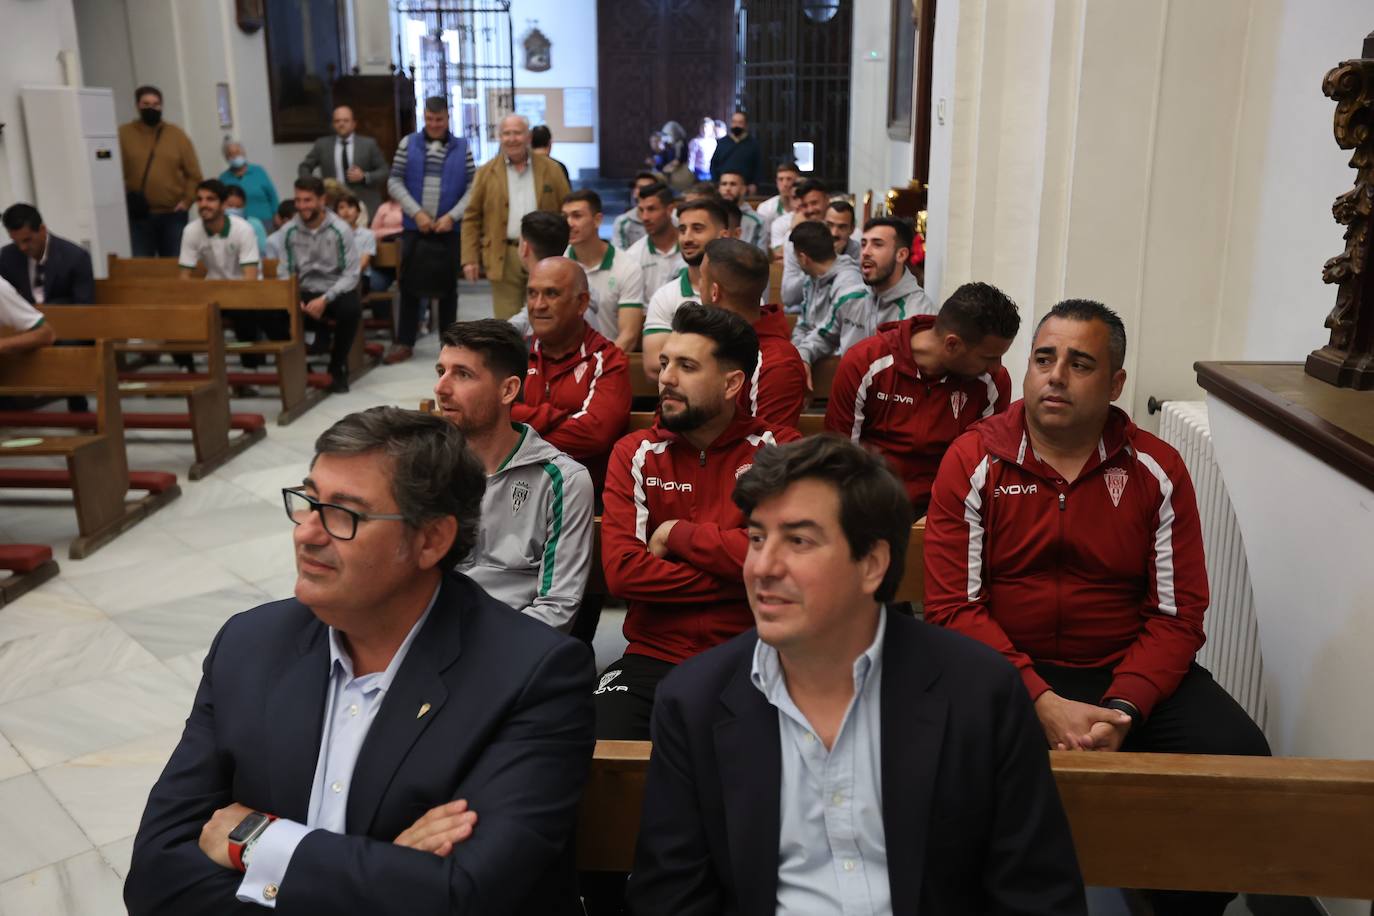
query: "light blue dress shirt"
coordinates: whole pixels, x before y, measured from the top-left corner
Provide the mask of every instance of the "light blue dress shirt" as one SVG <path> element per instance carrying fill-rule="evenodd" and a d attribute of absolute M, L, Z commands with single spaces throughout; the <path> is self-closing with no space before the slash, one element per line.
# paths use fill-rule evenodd
<path fill-rule="evenodd" d="M 275 899 L 297 845 L 311 830 L 322 829 L 343 835 L 353 768 L 371 725 L 411 645 L 431 613 L 440 590 L 437 586 L 425 611 L 416 622 L 384 671 L 355 677 L 352 662 L 340 632 L 330 626 L 328 633 L 330 653 L 329 683 L 326 698 L 321 744 L 305 824 L 283 819 L 275 820 L 252 846 L 247 871 L 237 891 L 237 899 L 275 909 Z"/>
<path fill-rule="evenodd" d="M 756 645 L 751 672 L 751 682 L 778 711 L 781 753 L 779 862 L 776 911 L 780 914 L 835 913 L 847 916 L 878 916 L 892 912 L 883 820 L 881 785 L 881 665 L 886 612 L 880 607 L 878 627 L 873 642 L 853 665 L 854 694 L 829 751 L 789 694 L 777 650 L 760 640 Z"/>

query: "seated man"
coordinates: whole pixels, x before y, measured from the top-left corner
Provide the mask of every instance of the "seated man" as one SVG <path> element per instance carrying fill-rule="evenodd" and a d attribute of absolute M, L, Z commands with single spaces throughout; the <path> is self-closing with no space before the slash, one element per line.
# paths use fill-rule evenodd
<path fill-rule="evenodd" d="M 659 417 L 651 429 L 629 433 L 614 446 L 607 473 L 602 524 L 602 563 L 608 591 L 629 604 L 624 625 L 627 653 L 603 672 L 596 692 L 597 736 L 603 739 L 647 740 L 655 686 L 676 664 L 745 630 L 751 622 L 740 579 L 746 544 L 742 515 L 728 497 L 737 476 L 746 471 L 763 447 L 800 438 L 797 431 L 752 418 L 736 407 L 739 393 L 752 375 L 758 352 L 757 338 L 745 320 L 728 311 L 692 304 L 679 308 L 661 352 Z"/>
<path fill-rule="evenodd" d="M 591 296 L 588 320 L 601 335 L 612 341 L 624 352 L 629 352 L 638 346 L 644 322 L 645 293 L 641 268 L 636 260 L 623 253 L 619 256 L 614 248 L 599 237 L 598 231 L 602 220 L 601 199 L 593 190 L 572 191 L 560 206 L 569 228 L 570 246 L 565 255 L 576 260 L 586 274 Z"/>
<path fill-rule="evenodd" d="M 936 473 L 950 444 L 979 419 L 1004 411 L 1010 402 L 1010 378 L 1000 362 L 1019 330 L 1020 318 L 1015 303 L 992 285 L 971 282 L 956 289 L 937 316 L 922 315 L 884 326 L 880 334 L 863 340 L 842 356 L 831 390 L 825 417 L 826 430 L 881 452 L 901 480 L 918 518 L 925 514 Z"/>
<path fill-rule="evenodd" d="M 646 234 L 637 206 L 641 190 L 664 182 L 664 178 L 656 172 L 642 171 L 636 175 L 630 186 L 629 208 L 613 221 L 611 236 L 611 243 L 621 251 L 627 250 Z"/>
<path fill-rule="evenodd" d="M 734 487 L 734 499 L 747 517 L 749 542 L 742 575 L 757 628 L 680 666 L 660 685 L 636 857 L 627 897 L 635 914 L 855 913 L 878 914 L 1087 914 L 1073 841 L 1032 709 L 1012 668 L 984 646 L 884 608 L 901 581 L 912 513 L 897 482 L 876 457 L 840 439 L 819 437 L 763 451 Z"/>
<path fill-rule="evenodd" d="M 846 254 L 835 255 L 831 234 L 822 223 L 807 221 L 793 229 L 789 240 L 802 271 L 807 276 L 802 303 L 802 311 L 793 329 L 792 340 L 803 360 L 810 366 L 821 359 L 840 352 L 840 325 L 841 315 L 846 305 L 852 303 L 861 304 L 869 297 L 859 267 L 853 258 Z"/>
<path fill-rule="evenodd" d="M 864 226 L 859 263 L 864 282 L 871 292 L 867 300 L 843 311 L 841 317 L 840 350 L 846 351 L 860 340 L 874 335 L 880 325 L 918 315 L 935 315 L 939 309 L 920 285 L 907 266 L 915 236 L 914 229 L 908 220 L 891 217 L 880 217 L 869 220 Z"/>
<path fill-rule="evenodd" d="M 718 239 L 707 244 L 701 266 L 702 299 L 707 304 L 733 312 L 749 322 L 758 337 L 759 357 L 752 375 L 738 395 L 738 408 L 749 415 L 763 420 L 771 426 L 797 427 L 806 396 L 806 368 L 790 339 L 790 328 L 778 304 L 759 305 L 769 281 L 770 262 L 761 249 L 737 239 Z"/>
<path fill-rule="evenodd" d="M 611 447 L 625 432 L 631 409 L 631 389 L 628 360 L 623 352 L 584 320 L 589 300 L 586 274 L 569 258 L 559 257 L 542 260 L 531 269 L 526 302 L 532 325 L 533 344 L 529 347 L 523 401 L 513 404 L 510 415 L 517 422 L 531 426 L 547 442 L 587 468 L 596 491 L 601 491 Z"/>
<path fill-rule="evenodd" d="M 679 245 L 679 235 L 675 219 L 673 193 L 666 185 L 656 184 L 639 189 L 637 209 L 645 235 L 626 249 L 627 256 L 640 264 L 645 294 L 649 295 L 676 277 L 685 264 Z"/>
<path fill-rule="evenodd" d="M 50 345 L 56 340 L 53 328 L 45 322 L 44 315 L 21 296 L 8 281 L 0 276 L 0 333 L 0 357 L 13 357 Z"/>
<path fill-rule="evenodd" d="M 131 914 L 247 912 L 236 900 L 291 912 L 403 914 L 465 912 L 534 914 L 579 912 L 567 852 L 592 751 L 592 659 L 585 647 L 501 605 L 467 577 L 450 572 L 478 540 L 483 471 L 454 425 L 414 411 L 379 407 L 344 417 L 321 435 L 304 485 L 283 490 L 287 514 L 295 527 L 296 596 L 233 616 L 214 638 L 181 740 L 151 793 L 138 831 L 124 893 Z"/>
<path fill-rule="evenodd" d="M 537 265 L 545 259 L 564 256 L 570 242 L 570 228 L 564 214 L 535 210 L 521 218 L 520 239 L 517 250 L 518 256 L 526 273 L 531 274 Z M 532 335 L 528 306 L 526 302 L 517 313 L 507 320 L 528 340 Z"/>
<path fill-rule="evenodd" d="M 228 188 L 217 179 L 207 179 L 198 185 L 196 191 L 196 209 L 200 219 L 189 221 L 183 231 L 178 262 L 181 278 L 191 278 L 198 262 L 205 264 L 207 280 L 258 279 L 260 257 L 256 234 L 244 218 L 227 212 Z"/>
<path fill-rule="evenodd" d="M 847 254 L 857 261 L 861 252 L 860 242 L 853 237 L 856 226 L 856 216 L 852 205 L 846 199 L 837 199 L 829 201 L 822 221 L 833 238 L 836 255 Z"/>
<path fill-rule="evenodd" d="M 783 305 L 794 308 L 803 302 L 807 276 L 797 259 L 791 239 L 791 232 L 805 222 L 814 222 L 823 226 L 826 212 L 830 202 L 829 194 L 823 182 L 812 177 L 798 185 L 796 191 L 798 203 L 796 210 L 773 224 L 774 246 L 779 252 L 784 264 L 781 282 L 781 296 Z M 853 257 L 858 255 L 857 250 L 843 252 Z"/>
<path fill-rule="evenodd" d="M 524 341 L 507 320 L 485 319 L 455 323 L 442 331 L 434 393 L 441 413 L 462 431 L 468 448 L 484 466 L 487 480 L 476 546 L 457 567 L 493 596 L 522 613 L 565 632 L 570 630 L 584 592 L 591 563 L 594 510 L 591 481 L 585 468 L 541 438 L 531 427 L 511 421 L 512 406 L 518 401 L 528 361 Z"/>
<path fill-rule="evenodd" d="M 765 228 L 763 220 L 746 199 L 746 183 L 744 177 L 738 172 L 727 170 L 721 173 L 717 188 L 720 197 L 737 205 L 741 212 L 741 219 L 739 239 L 766 251 L 768 241 L 764 234 Z"/>
<path fill-rule="evenodd" d="M 27 204 L 14 204 L 8 208 L 0 218 L 12 242 L 0 250 L 0 277 L 6 281 L 30 304 L 92 304 L 95 300 L 93 273 L 90 255 L 82 246 L 49 232 L 37 208 Z"/>
<path fill-rule="evenodd" d="M 645 312 L 642 361 L 644 374 L 651 381 L 656 380 L 660 366 L 660 352 L 667 335 L 672 330 L 674 313 L 683 303 L 700 301 L 700 267 L 707 242 L 726 237 L 728 232 L 728 218 L 722 206 L 711 197 L 679 205 L 677 213 L 677 231 L 684 268 L 674 277 L 652 292 Z"/>
<path fill-rule="evenodd" d="M 358 254 L 353 242 L 352 230 L 341 218 L 326 207 L 323 182 L 314 176 L 295 180 L 295 216 L 283 228 L 281 262 L 278 270 L 279 276 L 295 275 L 298 280 L 306 326 L 327 337 L 330 331 L 324 323 L 326 314 L 335 321 L 329 367 L 332 392 L 348 392 L 347 357 L 361 320 L 361 301 L 357 290 L 360 277 Z M 284 316 L 279 317 L 273 339 L 287 339 Z M 317 336 L 317 346 L 323 345 Z"/>
<path fill-rule="evenodd" d="M 927 620 L 973 636 L 1002 652 L 1020 671 L 1050 748 L 1267 755 L 1266 739 L 1240 706 L 1193 659 L 1203 642 L 1208 590 L 1203 544 L 1192 484 L 1178 452 L 1111 405 L 1125 385 L 1126 334 L 1119 316 L 1098 302 L 1069 299 L 1053 307 L 1036 330 L 1023 387 L 1025 398 L 956 439 L 940 467 L 931 496 L 925 544 Z M 1156 901 L 1155 913 L 1222 913 L 1228 895 L 1190 896 L 1178 909 Z"/>

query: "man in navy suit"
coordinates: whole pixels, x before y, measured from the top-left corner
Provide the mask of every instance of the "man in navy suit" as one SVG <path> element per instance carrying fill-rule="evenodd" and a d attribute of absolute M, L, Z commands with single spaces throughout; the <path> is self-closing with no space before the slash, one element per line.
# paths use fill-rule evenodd
<path fill-rule="evenodd" d="M 635 914 L 861 913 L 866 914 L 1086 914 L 1084 892 L 1072 841 L 1053 779 L 1041 729 L 1014 667 L 981 644 L 884 609 L 899 584 L 912 513 L 902 487 L 877 457 L 842 439 L 817 437 L 761 451 L 736 485 L 734 498 L 748 519 L 744 581 L 757 628 L 681 664 L 659 687 L 652 720 L 653 742 L 636 857 L 626 899 Z"/>
<path fill-rule="evenodd" d="M 498 603 L 465 577 L 448 572 L 475 544 L 485 475 L 455 426 L 440 418 L 387 406 L 347 416 L 321 435 L 304 485 L 283 490 L 288 515 L 295 524 L 296 596 L 237 615 L 215 636 L 181 741 L 152 791 L 136 839 L 124 897 L 131 913 L 255 913 L 254 904 L 288 913 L 493 914 L 579 913 L 569 848 L 580 794 L 593 751 L 592 657 L 584 645 Z"/>
<path fill-rule="evenodd" d="M 9 207 L 0 218 L 13 243 L 0 249 L 0 274 L 31 304 L 94 304 L 93 265 L 89 253 L 81 246 L 53 234 L 46 227 L 38 210 L 29 204 L 18 203 Z"/>

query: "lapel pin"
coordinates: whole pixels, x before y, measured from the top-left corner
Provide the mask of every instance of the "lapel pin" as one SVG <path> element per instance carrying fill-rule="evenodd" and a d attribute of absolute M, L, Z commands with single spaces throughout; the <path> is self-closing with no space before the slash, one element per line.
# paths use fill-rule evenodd
<path fill-rule="evenodd" d="M 431 708 L 431 704 L 427 702 L 421 705 L 417 714 L 416 718 L 418 719 L 423 717 Z"/>

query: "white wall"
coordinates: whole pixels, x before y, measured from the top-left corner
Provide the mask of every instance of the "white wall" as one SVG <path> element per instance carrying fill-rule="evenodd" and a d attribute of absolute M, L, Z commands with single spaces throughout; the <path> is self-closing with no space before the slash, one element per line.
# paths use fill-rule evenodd
<path fill-rule="evenodd" d="M 511 0 L 511 15 L 515 60 L 514 79 L 517 93 L 523 88 L 590 88 L 595 106 L 598 94 L 596 1 L 592 0 Z M 552 155 L 565 164 L 574 179 L 581 169 L 599 170 L 599 112 L 594 120 L 593 143 L 574 143 L 561 141 L 555 131 Z M 538 73 L 524 69 L 523 41 L 530 29 L 530 21 L 537 21 L 537 27 L 552 43 L 550 70 Z"/>
<path fill-rule="evenodd" d="M 850 150 L 848 188 L 860 203 L 866 191 L 872 190 L 878 200 L 892 186 L 906 186 L 912 176 L 912 146 L 911 139 L 893 140 L 888 136 L 887 118 L 890 57 L 891 0 L 854 0 L 850 102 Z"/>
<path fill-rule="evenodd" d="M 34 198 L 27 135 L 23 121 L 19 90 L 22 84 L 67 84 L 67 75 L 59 58 L 61 52 L 68 51 L 77 71 L 70 74 L 73 86 L 82 83 L 78 58 L 78 37 L 71 0 L 48 0 L 42 3 L 31 0 L 0 0 L 0 121 L 5 125 L 0 140 L 0 209 L 18 201 L 32 202 Z"/>

